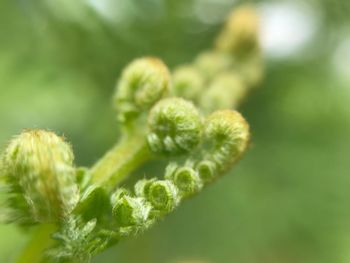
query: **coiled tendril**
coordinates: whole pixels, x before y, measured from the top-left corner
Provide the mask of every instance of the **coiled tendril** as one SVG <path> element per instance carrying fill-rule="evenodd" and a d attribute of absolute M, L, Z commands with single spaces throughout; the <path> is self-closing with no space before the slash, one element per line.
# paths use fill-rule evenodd
<path fill-rule="evenodd" d="M 257 13 L 256 13 L 255 9 L 248 5 L 245 5 L 235 10 L 229 18 L 224 29 L 217 39 L 216 45 L 218 49 L 224 51 L 228 52 L 232 52 L 238 55 L 244 55 L 256 50 L 259 46 L 258 41 L 258 30 L 259 26 Z"/>
<path fill-rule="evenodd" d="M 200 106 L 207 112 L 213 112 L 214 110 L 223 109 L 236 108 L 240 103 L 243 99 L 247 91 L 244 84 L 239 76 L 233 72 L 225 72 L 218 75 L 209 86 L 207 90 L 203 94 L 200 101 Z"/>
<path fill-rule="evenodd" d="M 149 132 L 147 138 L 150 148 L 154 153 L 167 154 L 176 154 L 188 152 L 197 146 L 200 141 L 202 124 L 201 123 L 201 119 L 198 111 L 192 103 L 180 98 L 167 98 L 169 99 L 164 99 L 157 103 L 152 109 L 148 118 Z"/>
<path fill-rule="evenodd" d="M 123 72 L 121 78 L 118 83 L 114 102 L 115 106 L 119 113 L 118 118 L 120 121 L 124 122 L 132 120 L 145 110 L 148 109 L 168 91 L 170 83 L 170 78 L 168 70 L 164 63 L 160 59 L 151 57 L 146 57 L 144 58 L 136 59 L 127 66 Z"/>
<path fill-rule="evenodd" d="M 205 84 L 205 80 L 203 76 L 199 70 L 195 67 L 188 65 L 182 66 L 175 69 L 173 73 L 173 93 L 177 96 L 186 99 L 194 101 L 198 100 L 198 96 L 203 89 Z"/>
<path fill-rule="evenodd" d="M 208 117 L 205 123 L 204 135 L 207 149 L 204 154 L 204 159 L 198 163 L 197 168 L 201 178 L 210 178 L 212 173 L 213 174 L 224 171 L 237 161 L 247 147 L 249 140 L 249 126 L 241 114 L 236 111 L 228 110 L 223 110 L 215 112 Z"/>

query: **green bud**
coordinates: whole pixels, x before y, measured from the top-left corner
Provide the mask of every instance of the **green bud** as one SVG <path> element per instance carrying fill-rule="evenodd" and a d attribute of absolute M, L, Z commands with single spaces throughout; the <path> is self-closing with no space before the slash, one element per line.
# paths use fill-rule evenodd
<path fill-rule="evenodd" d="M 173 74 L 173 91 L 176 96 L 184 98 L 189 100 L 196 101 L 198 98 L 198 96 L 204 87 L 204 80 L 200 72 L 197 68 L 187 65 L 189 66 L 183 66 L 176 68 Z"/>
<path fill-rule="evenodd" d="M 255 9 L 248 5 L 244 5 L 233 12 L 229 18 L 225 27 L 221 34 L 219 36 L 216 43 L 216 47 L 220 50 L 227 52 L 232 52 L 239 55 L 250 53 L 255 50 L 259 48 L 258 38 L 259 24 L 258 20 L 258 16 Z"/>
<path fill-rule="evenodd" d="M 145 225 L 149 217 L 149 213 L 152 207 L 142 198 L 136 197 L 132 197 L 128 195 L 122 195 L 114 204 L 112 212 L 118 224 L 122 227 L 136 226 L 140 226 Z"/>
<path fill-rule="evenodd" d="M 205 183 L 211 182 L 215 177 L 216 173 L 217 170 L 216 165 L 214 162 L 206 160 L 199 162 L 196 166 L 196 170 L 199 175 L 200 179 Z"/>
<path fill-rule="evenodd" d="M 60 220 L 70 213 L 78 202 L 79 197 L 79 193 L 76 181 L 76 173 L 73 163 L 73 153 L 70 145 L 65 142 L 63 138 L 59 137 L 54 133 L 42 130 L 27 130 L 12 140 L 2 156 L 2 167 L 1 172 L 5 178 L 10 190 L 9 192 L 8 205 L 12 209 L 13 213 L 11 217 L 15 221 L 19 221 L 28 223 L 39 222 L 52 222 Z"/>
<path fill-rule="evenodd" d="M 154 178 L 150 179 L 142 179 L 138 181 L 137 182 L 134 187 L 134 189 L 136 196 L 141 197 L 147 197 L 149 190 L 150 185 L 157 180 L 155 179 L 157 178 Z"/>
<path fill-rule="evenodd" d="M 217 111 L 210 115 L 207 120 L 205 126 L 205 139 L 210 142 L 211 148 L 207 154 L 207 159 L 216 163 L 221 170 L 225 169 L 238 160 L 247 147 L 249 139 L 249 125 L 238 111 L 225 110 Z"/>
<path fill-rule="evenodd" d="M 157 103 L 151 110 L 148 120 L 149 127 L 148 142 L 150 148 L 154 153 L 167 154 L 179 154 L 188 152 L 194 149 L 200 141 L 201 137 L 201 131 L 202 125 L 200 116 L 198 111 L 192 103 L 180 98 L 167 98 L 169 99 L 164 99 Z"/>
<path fill-rule="evenodd" d="M 167 180 L 159 180 L 151 183 L 148 190 L 147 200 L 150 202 L 154 209 L 155 209 L 163 213 L 167 213 L 174 209 L 178 204 L 180 200 L 178 195 L 178 191 L 174 184 L 171 181 Z"/>
<path fill-rule="evenodd" d="M 237 108 L 245 96 L 247 91 L 246 87 L 243 83 L 240 77 L 232 72 L 224 72 L 217 76 L 210 85 L 208 89 L 202 94 L 200 102 L 200 106 L 207 112 L 213 112 L 214 110 L 223 109 Z"/>
<path fill-rule="evenodd" d="M 132 120 L 144 111 L 148 109 L 164 95 L 169 88 L 170 82 L 170 78 L 168 70 L 164 63 L 160 59 L 151 57 L 146 57 L 135 60 L 128 65 L 123 72 L 121 78 L 118 83 L 114 100 L 114 103 L 119 113 L 118 117 L 120 121 L 125 122 L 128 120 Z"/>
<path fill-rule="evenodd" d="M 231 68 L 233 63 L 232 57 L 227 54 L 219 51 L 208 51 L 206 52 L 202 52 L 196 59 L 194 64 L 196 68 L 198 68 L 199 72 L 204 76 L 207 81 L 211 81 L 216 75 Z"/>
<path fill-rule="evenodd" d="M 177 169 L 173 175 L 172 180 L 176 186 L 179 190 L 181 195 L 185 197 L 189 196 L 199 191 L 202 187 L 202 183 L 197 172 L 198 171 L 196 171 L 189 167 L 182 167 L 178 169 Z"/>

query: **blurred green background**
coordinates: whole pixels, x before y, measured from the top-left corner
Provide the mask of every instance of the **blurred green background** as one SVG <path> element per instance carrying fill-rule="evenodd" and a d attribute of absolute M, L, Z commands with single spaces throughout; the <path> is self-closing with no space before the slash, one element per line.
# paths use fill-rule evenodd
<path fill-rule="evenodd" d="M 251 125 L 253 139 L 251 148 L 242 161 L 228 174 L 197 197 L 188 201 L 163 221 L 139 238 L 125 241 L 95 258 L 92 262 L 163 263 L 196 262 L 219 263 L 350 263 L 350 257 L 350 150 L 350 0 L 292 0 L 288 1 L 255 1 L 261 17 L 261 40 L 265 55 L 266 73 L 264 83 L 247 101 L 241 109 Z M 159 56 L 171 67 L 190 61 L 200 52 L 209 48 L 230 10 L 242 2 L 233 0 L 104 0 L 1 0 L 0 6 L 0 144 L 2 149 L 11 137 L 25 128 L 46 128 L 65 135 L 73 145 L 78 165 L 91 165 L 118 139 L 118 128 L 110 102 L 116 80 L 123 66 L 136 57 L 147 55 Z M 9 262 L 26 243 L 26 235 L 12 226 L 0 226 L 0 262 Z"/>

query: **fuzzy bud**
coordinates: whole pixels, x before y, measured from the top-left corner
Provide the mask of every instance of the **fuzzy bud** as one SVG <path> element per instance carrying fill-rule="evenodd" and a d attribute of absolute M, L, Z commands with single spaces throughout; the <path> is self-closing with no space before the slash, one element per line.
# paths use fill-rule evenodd
<path fill-rule="evenodd" d="M 210 85 L 208 89 L 201 95 L 200 106 L 207 112 L 212 112 L 219 109 L 227 109 L 236 108 L 238 106 L 245 96 L 247 91 L 246 87 L 240 77 L 232 72 L 226 72 L 217 76 Z"/>
<path fill-rule="evenodd" d="M 145 225 L 148 219 L 150 210 L 151 210 L 151 206 L 142 198 L 136 197 L 132 197 L 128 195 L 122 195 L 119 199 L 115 201 L 112 212 L 117 222 L 121 227 L 136 226 L 140 226 Z"/>
<path fill-rule="evenodd" d="M 174 173 L 169 176 L 170 178 L 178 189 L 181 195 L 181 196 L 186 197 L 191 195 L 199 191 L 202 187 L 202 183 L 197 172 L 191 168 L 184 166 L 186 167 L 181 167 L 177 169 Z"/>
<path fill-rule="evenodd" d="M 211 182 L 215 177 L 217 170 L 217 165 L 212 161 L 207 160 L 203 160 L 196 165 L 196 170 L 201 180 L 205 183 Z"/>
<path fill-rule="evenodd" d="M 180 200 L 179 201 L 178 191 L 174 184 L 171 181 L 167 180 L 159 180 L 151 183 L 148 190 L 147 196 L 147 200 L 150 202 L 154 209 L 159 211 L 163 213 L 167 213 L 174 209 L 178 204 Z"/>
<path fill-rule="evenodd" d="M 232 52 L 236 54 L 243 54 L 257 49 L 259 45 L 258 42 L 258 16 L 255 9 L 248 5 L 239 8 L 234 11 L 229 18 L 225 27 L 221 34 L 219 36 L 216 43 L 216 47 L 220 50 L 227 52 Z"/>
<path fill-rule="evenodd" d="M 150 149 L 155 153 L 174 155 L 172 154 L 179 154 L 188 152 L 194 149 L 200 141 L 201 137 L 201 131 L 202 125 L 200 116 L 198 111 L 192 103 L 180 98 L 167 98 L 169 99 L 164 99 L 157 103 L 151 110 L 148 120 L 149 127 L 148 142 Z"/>
<path fill-rule="evenodd" d="M 125 122 L 136 117 L 145 110 L 149 109 L 157 101 L 168 91 L 170 83 L 170 78 L 168 70 L 165 64 L 160 59 L 151 57 L 146 57 L 144 58 L 136 59 L 127 66 L 123 72 L 121 78 L 118 83 L 116 93 L 114 100 L 114 103 L 119 113 L 118 117 L 120 121 Z"/>
<path fill-rule="evenodd" d="M 149 188 L 152 183 L 156 181 L 156 178 L 151 178 L 153 179 L 142 179 L 137 181 L 134 187 L 134 191 L 136 195 L 136 196 L 141 197 L 147 197 L 149 192 Z"/>
<path fill-rule="evenodd" d="M 200 54 L 196 59 L 194 65 L 205 78 L 206 81 L 210 81 L 218 74 L 222 72 L 227 70 L 232 67 L 233 63 L 231 56 L 228 56 L 226 53 L 218 51 L 208 51 Z"/>
<path fill-rule="evenodd" d="M 225 170 L 229 166 L 238 160 L 247 147 L 249 139 L 249 125 L 238 111 L 224 110 L 215 112 L 208 117 L 205 127 L 205 139 L 211 144 L 211 150 L 209 150 L 207 160 L 214 162 L 221 170 Z"/>
<path fill-rule="evenodd" d="M 12 219 L 15 221 L 30 223 L 39 222 L 53 222 L 61 219 L 71 212 L 77 203 L 79 198 L 79 193 L 76 181 L 76 172 L 73 166 L 73 153 L 71 147 L 62 138 L 51 132 L 40 130 L 27 130 L 12 140 L 5 151 L 2 157 L 2 169 L 1 171 L 5 178 L 9 187 L 9 194 L 8 205 L 13 211 Z"/>
<path fill-rule="evenodd" d="M 173 74 L 173 91 L 175 96 L 182 97 L 189 100 L 196 101 L 200 93 L 204 87 L 204 81 L 203 77 L 198 69 L 192 66 L 183 66 L 176 68 Z"/>

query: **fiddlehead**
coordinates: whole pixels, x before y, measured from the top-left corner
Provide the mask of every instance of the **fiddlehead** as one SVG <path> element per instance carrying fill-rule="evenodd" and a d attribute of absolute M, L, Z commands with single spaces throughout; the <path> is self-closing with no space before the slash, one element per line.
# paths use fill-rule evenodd
<path fill-rule="evenodd" d="M 148 121 L 149 131 L 147 138 L 150 149 L 155 153 L 164 154 L 176 154 L 189 152 L 197 146 L 200 141 L 202 122 L 198 111 L 192 103 L 180 98 L 169 98 L 160 101 L 153 107 L 149 115 Z"/>
<path fill-rule="evenodd" d="M 149 215 L 151 207 L 143 198 L 139 197 L 133 197 L 127 194 L 125 194 L 116 199 L 112 210 L 114 218 L 116 219 L 118 225 L 122 227 L 129 227 L 133 226 L 135 228 L 145 228 L 146 223 L 149 219 Z"/>
<path fill-rule="evenodd" d="M 57 262 L 84 262 L 107 247 L 117 243 L 120 239 L 140 233 L 172 211 L 184 200 L 200 192 L 203 188 L 228 170 L 241 156 L 247 147 L 249 139 L 249 128 L 247 123 L 238 112 L 228 109 L 238 107 L 251 88 L 260 81 L 262 72 L 261 59 L 257 38 L 257 20 L 255 12 L 245 7 L 232 15 L 212 50 L 201 53 L 192 63 L 181 66 L 174 70 L 171 78 L 166 66 L 159 59 L 147 57 L 135 60 L 126 67 L 118 83 L 113 102 L 123 129 L 123 135 L 120 141 L 90 169 L 75 169 L 72 163 L 73 157 L 71 149 L 62 139 L 54 135 L 44 133 L 37 137 L 29 133 L 31 142 L 24 145 L 16 140 L 26 138 L 27 134 L 19 136 L 8 148 L 1 161 L 1 172 L 6 178 L 12 192 L 8 201 L 18 215 L 15 219 L 23 223 L 49 222 L 54 221 L 59 230 L 54 236 L 58 242 L 48 255 Z M 175 159 L 178 163 L 171 162 L 166 168 L 165 175 L 160 178 L 144 179 L 138 181 L 132 190 L 117 187 L 133 170 L 148 160 L 161 157 Z M 174 90 L 170 90 L 171 79 Z M 78 187 L 81 191 L 79 199 Z M 175 95 L 183 98 L 170 97 Z"/>
<path fill-rule="evenodd" d="M 177 188 L 175 186 L 171 181 L 167 180 L 157 180 L 150 183 L 146 192 L 145 197 L 150 203 L 155 211 L 160 214 L 167 213 L 173 210 L 177 206 L 180 201 Z"/>
<path fill-rule="evenodd" d="M 259 48 L 258 39 L 258 30 L 259 26 L 257 13 L 253 7 L 247 5 L 239 8 L 232 13 L 228 20 L 224 29 L 217 39 L 216 43 L 216 47 L 220 50 L 227 52 L 231 52 L 235 54 L 243 55 L 251 53 Z"/>
<path fill-rule="evenodd" d="M 111 196 L 112 214 L 116 224 L 108 224 L 106 229 L 102 233 L 107 233 L 104 238 L 97 243 L 99 247 L 109 246 L 119 241 L 120 239 L 135 235 L 146 230 L 156 222 L 175 209 L 183 200 L 197 193 L 206 185 L 211 182 L 230 167 L 241 156 L 247 145 L 249 137 L 249 131 L 247 123 L 238 112 L 227 110 L 215 112 L 206 119 L 204 126 L 201 126 L 203 131 L 204 140 L 202 147 L 202 154 L 197 154 L 193 156 L 182 166 L 172 163 L 168 165 L 165 172 L 164 179 L 141 179 L 135 185 L 134 192 L 121 188 L 117 189 Z M 101 235 L 101 231 L 94 231 L 86 238 L 93 241 L 95 237 L 100 239 Z M 60 231 L 65 234 L 65 227 Z"/>
<path fill-rule="evenodd" d="M 61 219 L 71 212 L 75 206 L 79 198 L 78 188 L 75 182 L 75 169 L 73 165 L 73 153 L 71 147 L 60 137 L 51 132 L 40 130 L 26 130 L 12 140 L 3 154 L 1 162 L 1 173 L 5 178 L 9 191 L 8 206 L 13 209 L 9 220 L 19 221 L 24 223 L 45 222 L 57 221 Z"/>
<path fill-rule="evenodd" d="M 135 197 L 124 189 L 120 189 L 114 194 L 112 198 L 116 204 L 113 209 L 113 213 L 116 217 L 120 217 L 117 221 L 121 222 L 123 227 L 127 227 L 128 231 L 122 230 L 124 236 L 146 229 L 159 219 L 170 212 L 179 205 L 181 201 L 197 193 L 206 185 L 211 182 L 230 167 L 238 160 L 246 148 L 249 138 L 249 129 L 248 125 L 244 119 L 238 112 L 229 110 L 223 110 L 214 113 L 208 117 L 203 128 L 204 132 L 204 142 L 201 158 L 195 157 L 190 158 L 184 166 L 180 166 L 174 163 L 170 163 L 167 167 L 165 172 L 164 179 L 159 180 L 155 178 L 149 179 L 141 179 L 135 185 Z"/>
<path fill-rule="evenodd" d="M 221 173 L 227 170 L 232 164 L 238 160 L 247 147 L 249 140 L 249 126 L 243 117 L 236 111 L 226 110 L 223 110 L 212 113 L 207 119 L 205 125 L 204 133 L 206 148 L 203 152 L 203 160 L 198 163 L 197 168 L 201 178 L 207 178 L 212 174 Z"/>
<path fill-rule="evenodd" d="M 174 94 L 185 96 L 190 99 L 206 113 L 210 113 L 215 110 L 229 108 L 238 108 L 251 89 L 261 82 L 263 74 L 262 58 L 259 44 L 258 33 L 259 29 L 257 12 L 251 6 L 247 5 L 239 8 L 231 14 L 224 28 L 219 35 L 213 49 L 200 53 L 192 63 L 178 68 L 186 70 L 186 75 L 180 71 L 175 70 L 174 74 L 176 77 L 174 83 L 177 88 Z M 194 79 L 201 79 L 204 84 L 200 90 L 190 94 L 185 93 L 187 84 L 191 83 L 196 91 L 198 82 Z M 199 74 L 202 77 L 195 76 Z M 181 87 L 185 91 L 182 92 Z"/>
<path fill-rule="evenodd" d="M 192 195 L 200 191 L 203 185 L 202 181 L 197 171 L 189 166 L 178 167 L 178 165 L 174 164 L 170 164 L 169 166 L 168 164 L 165 174 L 165 178 L 172 181 L 178 189 L 179 192 L 182 197 L 187 197 Z"/>
<path fill-rule="evenodd" d="M 131 121 L 144 111 L 148 109 L 157 101 L 169 90 L 170 80 L 168 69 L 160 59 L 151 57 L 147 57 L 135 60 L 128 65 L 124 70 L 120 79 L 117 85 L 117 88 L 114 100 L 114 104 L 118 112 L 118 119 L 122 122 Z"/>
<path fill-rule="evenodd" d="M 212 50 L 203 52 L 199 55 L 198 55 L 194 62 L 194 66 L 197 68 L 207 82 L 209 82 L 218 74 L 231 68 L 233 64 L 233 60 L 231 56 L 229 56 L 225 53 L 219 50 Z"/>
<path fill-rule="evenodd" d="M 195 101 L 198 99 L 198 96 L 205 86 L 205 80 L 202 73 L 195 67 L 190 65 L 184 65 L 186 66 L 181 66 L 175 69 L 173 73 L 173 92 L 175 96 L 184 98 L 188 100 Z"/>
<path fill-rule="evenodd" d="M 141 164 L 150 158 L 149 152 L 144 134 L 146 128 L 145 126 L 147 114 L 149 109 L 168 92 L 170 83 L 170 76 L 167 68 L 162 61 L 156 58 L 148 57 L 133 60 L 125 69 L 118 83 L 114 98 L 114 104 L 118 112 L 118 118 L 123 126 L 123 135 L 119 142 L 102 157 L 91 169 L 91 176 L 93 184 L 103 184 L 112 189 L 126 177 L 134 167 Z M 138 118 L 141 114 L 144 118 Z"/>
<path fill-rule="evenodd" d="M 209 113 L 219 109 L 224 109 L 237 108 L 237 107 L 245 97 L 247 90 L 242 80 L 238 75 L 233 72 L 225 72 L 220 74 L 212 81 L 207 90 L 206 89 L 201 97 L 200 105 L 204 111 Z"/>

